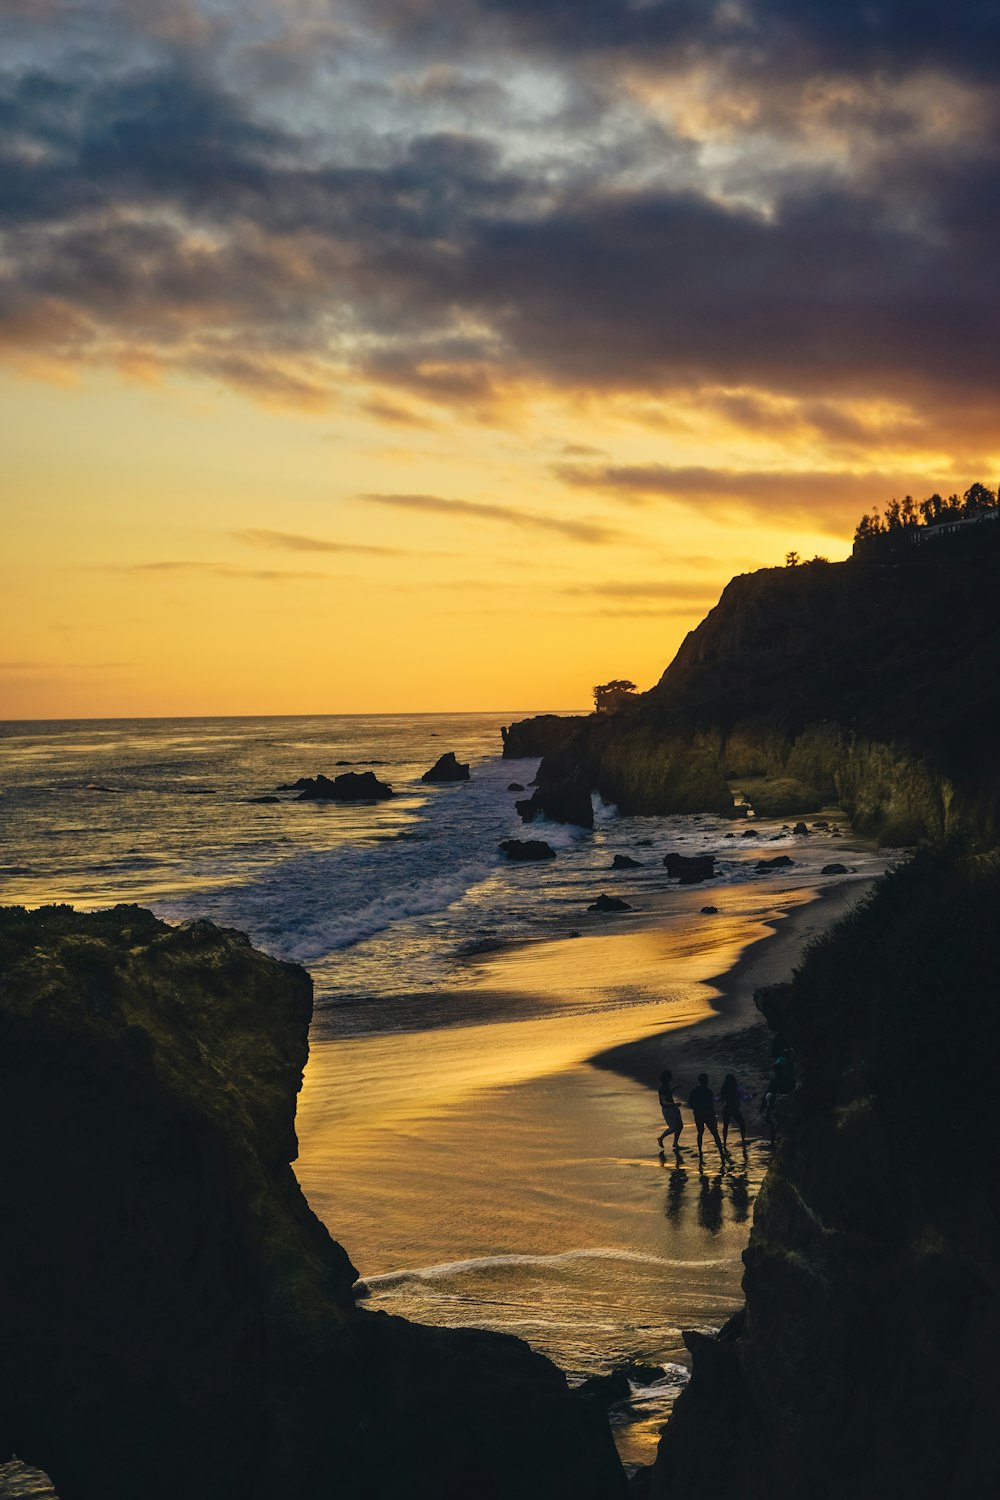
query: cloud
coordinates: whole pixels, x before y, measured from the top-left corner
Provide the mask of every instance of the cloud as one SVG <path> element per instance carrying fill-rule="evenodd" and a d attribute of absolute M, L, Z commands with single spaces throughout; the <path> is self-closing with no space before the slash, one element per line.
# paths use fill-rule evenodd
<path fill-rule="evenodd" d="M 666 579 L 614 580 L 562 586 L 561 592 L 568 595 L 593 596 L 622 599 L 648 599 L 663 598 L 677 601 L 686 600 L 701 605 L 717 602 L 721 588 L 712 589 L 701 583 L 684 583 Z"/>
<path fill-rule="evenodd" d="M 954 412 L 986 442 L 1000 393 L 1000 291 L 996 276 L 1000 108 L 993 76 L 1000 13 L 990 0 L 954 6 L 893 0 L 743 0 L 372 0 L 329 21 L 315 5 L 282 5 L 266 35 L 234 9 L 212 9 L 167 4 L 170 26 L 133 1 L 113 10 L 80 0 L 74 11 L 89 40 L 86 56 L 62 35 L 58 8 L 20 6 L 17 44 L 0 74 L 0 339 L 13 354 L 200 374 L 260 398 L 314 409 L 364 379 L 375 416 L 409 421 L 392 393 L 494 420 L 512 389 L 685 396 L 738 390 L 725 419 L 758 437 L 780 425 L 766 404 L 774 397 L 802 402 L 800 430 L 841 447 L 864 449 L 865 426 L 844 416 L 843 402 L 895 402 L 900 443 Z M 665 117 L 663 100 L 701 98 L 697 128 Z"/>
<path fill-rule="evenodd" d="M 333 575 L 317 571 L 278 569 L 257 569 L 192 560 L 164 560 L 122 565 L 103 565 L 101 570 L 122 574 L 204 574 L 228 579 L 273 582 L 308 580 L 333 581 Z"/>
<path fill-rule="evenodd" d="M 612 494 L 640 505 L 656 498 L 713 512 L 749 511 L 754 515 L 811 524 L 839 535 L 857 520 L 862 512 L 885 503 L 894 494 L 921 493 L 934 487 L 925 477 L 895 476 L 880 472 L 852 473 L 723 470 L 697 466 L 675 467 L 653 463 L 645 465 L 557 466 L 558 475 L 569 485 Z"/>
<path fill-rule="evenodd" d="M 518 528 L 550 532 L 578 542 L 594 545 L 607 543 L 621 538 L 621 533 L 599 522 L 541 515 L 498 504 L 476 502 L 419 494 L 364 493 L 359 497 L 366 502 L 452 518 L 469 518 L 512 525 Z"/>
<path fill-rule="evenodd" d="M 398 557 L 408 555 L 404 550 L 380 545 L 347 542 L 258 528 L 248 528 L 231 533 L 235 539 L 253 545 L 302 552 L 312 552 L 342 554 L 377 555 Z"/>

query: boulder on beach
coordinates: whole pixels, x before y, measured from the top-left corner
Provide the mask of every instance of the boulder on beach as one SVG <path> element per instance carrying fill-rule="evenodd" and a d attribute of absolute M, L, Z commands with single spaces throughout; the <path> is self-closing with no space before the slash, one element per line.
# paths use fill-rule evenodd
<path fill-rule="evenodd" d="M 759 872 L 765 872 L 794 865 L 795 861 L 790 857 L 786 855 L 782 855 L 767 859 L 762 859 L 756 862 L 755 869 Z"/>
<path fill-rule="evenodd" d="M 718 908 L 713 905 L 705 905 L 700 910 L 701 914 L 710 915 L 718 914 Z"/>
<path fill-rule="evenodd" d="M 793 834 L 803 836 L 810 836 L 810 831 L 808 827 L 804 822 L 801 821 L 796 823 L 792 829 Z"/>
<path fill-rule="evenodd" d="M 538 861 L 551 859 L 556 857 L 555 852 L 547 842 L 540 840 L 527 840 L 509 839 L 500 843 L 499 850 L 505 854 L 508 859 L 516 861 Z"/>
<path fill-rule="evenodd" d="M 613 870 L 637 868 L 641 867 L 641 862 L 627 855 L 621 854 L 615 854 L 611 867 Z"/>
<path fill-rule="evenodd" d="M 522 792 L 526 789 L 524 785 L 515 781 L 508 784 L 507 789 L 508 792 Z"/>
<path fill-rule="evenodd" d="M 836 875 L 850 873 L 849 868 L 840 863 L 835 862 L 823 866 L 821 872 L 824 875 Z"/>
<path fill-rule="evenodd" d="M 587 910 L 593 912 L 621 912 L 635 909 L 629 904 L 620 898 L 602 893 L 596 900 L 588 906 Z"/>
<path fill-rule="evenodd" d="M 470 768 L 468 764 L 458 762 L 454 752 L 446 752 L 436 761 L 435 765 L 423 774 L 420 780 L 424 783 L 437 783 L 462 782 L 470 780 Z"/>
<path fill-rule="evenodd" d="M 616 1366 L 612 1371 L 606 1374 L 591 1376 L 574 1389 L 574 1394 L 595 1398 L 608 1407 L 627 1401 L 631 1395 L 631 1386 L 647 1387 L 663 1379 L 665 1372 L 663 1368 L 630 1361 Z"/>
<path fill-rule="evenodd" d="M 664 857 L 663 862 L 670 876 L 678 879 L 683 884 L 699 883 L 715 876 L 715 856 L 708 855 L 685 856 L 672 851 Z"/>
<path fill-rule="evenodd" d="M 747 829 L 742 832 L 741 837 L 744 838 L 751 838 L 755 836 L 754 830 Z"/>
<path fill-rule="evenodd" d="M 264 796 L 250 797 L 239 799 L 242 803 L 259 805 L 268 804 L 275 804 L 280 803 L 281 799 L 275 795 L 262 795 Z"/>
<path fill-rule="evenodd" d="M 309 800 L 327 800 L 348 802 L 381 800 L 392 797 L 394 793 L 391 787 L 377 779 L 372 771 L 362 773 L 348 772 L 340 774 L 332 780 L 321 774 L 313 778 L 302 778 L 295 785 L 295 789 L 300 789 L 300 794 L 296 801 Z"/>

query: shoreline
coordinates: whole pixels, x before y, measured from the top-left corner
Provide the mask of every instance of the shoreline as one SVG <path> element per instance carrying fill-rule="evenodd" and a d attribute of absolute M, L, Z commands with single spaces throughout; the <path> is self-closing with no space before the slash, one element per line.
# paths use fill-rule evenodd
<path fill-rule="evenodd" d="M 668 1052 L 672 1071 L 695 1076 L 697 1072 L 725 1065 L 728 1070 L 770 1069 L 769 1028 L 752 1000 L 757 989 L 789 980 L 811 942 L 826 933 L 873 889 L 875 879 L 816 887 L 812 899 L 763 921 L 768 931 L 745 947 L 734 964 L 706 981 L 718 992 L 712 1002 L 715 1013 L 687 1024 L 607 1048 L 588 1059 L 590 1066 L 619 1074 L 653 1090 L 656 1086 Z M 682 1090 L 688 1085 L 677 1083 L 675 1087 Z"/>

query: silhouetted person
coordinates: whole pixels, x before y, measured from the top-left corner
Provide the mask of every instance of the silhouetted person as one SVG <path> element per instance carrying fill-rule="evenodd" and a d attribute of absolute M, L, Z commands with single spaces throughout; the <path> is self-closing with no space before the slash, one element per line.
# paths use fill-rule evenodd
<path fill-rule="evenodd" d="M 698 1076 L 698 1085 L 690 1092 L 689 1105 L 693 1112 L 698 1146 L 699 1158 L 703 1153 L 702 1146 L 703 1132 L 707 1128 L 718 1148 L 724 1164 L 727 1158 L 727 1153 L 719 1136 L 712 1091 L 708 1086 L 708 1075 L 703 1073 Z"/>
<path fill-rule="evenodd" d="M 669 1134 L 674 1136 L 673 1145 L 675 1152 L 679 1152 L 679 1138 L 683 1127 L 680 1109 L 673 1096 L 671 1080 L 673 1074 L 668 1070 L 664 1070 L 660 1075 L 658 1091 L 659 1102 L 666 1128 L 658 1138 L 658 1144 L 662 1152 L 665 1137 Z"/>
<path fill-rule="evenodd" d="M 739 1106 L 741 1101 L 739 1086 L 735 1075 L 730 1073 L 725 1076 L 720 1092 L 720 1098 L 722 1105 L 722 1144 L 727 1145 L 730 1124 L 733 1120 L 739 1126 L 742 1144 L 746 1145 L 745 1121 Z"/>

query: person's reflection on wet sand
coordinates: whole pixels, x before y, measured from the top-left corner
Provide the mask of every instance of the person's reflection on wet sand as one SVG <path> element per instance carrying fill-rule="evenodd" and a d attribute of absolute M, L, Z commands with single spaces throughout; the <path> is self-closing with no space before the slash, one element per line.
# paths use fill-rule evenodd
<path fill-rule="evenodd" d="M 716 1234 L 721 1230 L 723 1219 L 722 1211 L 723 1205 L 723 1178 L 720 1173 L 710 1177 L 701 1168 L 700 1173 L 698 1211 L 698 1223 L 711 1234 Z"/>
<path fill-rule="evenodd" d="M 684 1167 L 677 1165 L 671 1170 L 664 1212 L 668 1221 L 676 1223 L 682 1215 L 683 1199 L 688 1180 L 688 1173 Z"/>
<path fill-rule="evenodd" d="M 746 1221 L 749 1216 L 750 1208 L 750 1197 L 748 1177 L 745 1171 L 731 1173 L 727 1178 L 728 1193 L 732 1206 L 732 1217 L 735 1222 L 741 1223 Z"/>

